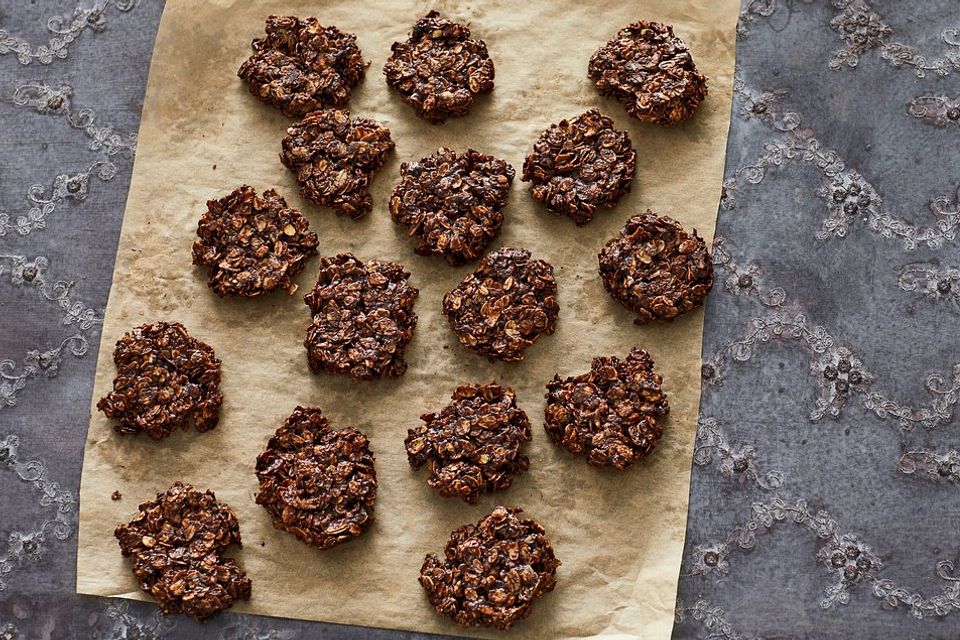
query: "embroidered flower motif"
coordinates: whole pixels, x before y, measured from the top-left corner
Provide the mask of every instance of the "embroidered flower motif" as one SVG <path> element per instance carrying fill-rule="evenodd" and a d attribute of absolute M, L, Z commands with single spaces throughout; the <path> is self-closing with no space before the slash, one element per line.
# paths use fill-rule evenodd
<path fill-rule="evenodd" d="M 870 9 L 868 5 L 860 0 L 835 0 L 834 5 L 843 11 L 831 20 L 831 28 L 840 34 L 846 44 L 845 48 L 836 54 L 836 60 L 830 65 L 837 67 L 841 64 L 846 64 L 850 67 L 855 67 L 859 60 L 859 56 L 870 49 L 882 46 L 887 38 L 892 35 L 892 30 L 882 19 L 880 15 Z"/>
<path fill-rule="evenodd" d="M 772 470 L 762 474 L 756 468 L 757 451 L 754 446 L 748 445 L 737 449 L 732 448 L 720 449 L 719 453 L 721 459 L 719 467 L 722 476 L 735 478 L 740 485 L 750 482 L 765 490 L 771 490 L 781 487 L 783 483 L 783 473 L 777 470 Z"/>
<path fill-rule="evenodd" d="M 734 193 L 736 186 L 736 181 L 735 177 L 731 177 L 724 180 L 721 187 L 720 205 L 722 209 L 727 210 L 733 209 L 736 205 L 736 200 Z"/>
<path fill-rule="evenodd" d="M 960 95 L 954 98 L 944 95 L 938 95 L 927 93 L 916 97 L 907 105 L 907 112 L 911 115 L 922 120 L 926 123 L 937 127 L 960 126 Z"/>
<path fill-rule="evenodd" d="M 935 301 L 950 301 L 955 307 L 960 308 L 960 269 L 953 267 L 943 267 L 922 263 L 906 265 L 901 269 L 898 281 L 898 285 L 901 290 L 909 292 L 917 292 Z"/>
<path fill-rule="evenodd" d="M 837 539 L 829 542 L 820 549 L 817 556 L 820 561 L 837 580 L 834 584 L 826 588 L 824 597 L 819 605 L 823 608 L 829 608 L 835 604 L 848 604 L 851 588 L 863 582 L 872 580 L 874 572 L 880 570 L 883 566 L 880 558 L 872 552 L 871 548 L 849 533 Z"/>
<path fill-rule="evenodd" d="M 818 190 L 818 194 L 827 199 L 830 214 L 823 222 L 822 229 L 816 236 L 821 239 L 825 239 L 831 235 L 841 238 L 845 237 L 850 225 L 859 219 L 866 222 L 879 216 L 882 201 L 876 191 L 858 172 L 851 170 L 836 175 Z"/>
<path fill-rule="evenodd" d="M 707 546 L 699 545 L 693 548 L 691 556 L 690 572 L 694 575 L 705 575 L 713 573 L 719 576 L 724 576 L 728 574 L 730 566 L 726 558 L 730 548 L 724 544 Z"/>
<path fill-rule="evenodd" d="M 56 114 L 61 115 L 68 114 L 70 110 L 70 104 L 73 93 L 72 87 L 68 85 L 61 85 L 55 89 L 50 87 L 43 83 L 32 82 L 19 85 L 15 88 L 13 98 L 15 104 L 19 106 L 32 106 L 39 114 Z"/>
<path fill-rule="evenodd" d="M 736 28 L 737 37 L 741 39 L 749 35 L 748 24 L 754 20 L 757 16 L 764 17 L 770 17 L 775 11 L 779 0 L 748 0 L 744 5 L 740 12 Z"/>
<path fill-rule="evenodd" d="M 18 392 L 24 388 L 27 382 L 42 372 L 48 379 L 56 376 L 66 350 L 78 358 L 88 353 L 89 343 L 84 334 L 102 323 L 102 317 L 92 308 L 71 296 L 73 283 L 60 280 L 48 283 L 46 274 L 50 261 L 42 255 L 31 260 L 24 256 L 0 254 L 0 275 L 8 278 L 11 285 L 18 287 L 30 287 L 44 299 L 60 309 L 62 326 L 76 326 L 76 332 L 48 349 L 27 351 L 19 365 L 15 361 L 8 359 L 0 360 L 0 408 L 15 405 Z"/>
<path fill-rule="evenodd" d="M 125 602 L 109 604 L 104 615 L 100 619 L 109 624 L 108 635 L 102 636 L 114 640 L 159 640 L 176 636 L 172 631 L 177 625 L 177 616 L 163 615 L 158 609 L 152 617 L 141 619 L 131 613 L 129 603 Z M 223 631 L 218 638 L 224 639 L 235 637 L 240 640 L 243 636 L 232 636 Z"/>
<path fill-rule="evenodd" d="M 931 481 L 948 481 L 955 482 L 960 481 L 960 453 L 956 450 L 951 450 L 941 453 L 931 450 L 913 450 L 904 453 L 899 460 L 897 470 L 906 475 L 918 474 Z"/>
<path fill-rule="evenodd" d="M 85 173 L 81 173 L 73 176 L 65 175 L 58 175 L 55 179 L 53 187 L 53 199 L 60 200 L 71 198 L 77 200 L 82 200 L 86 198 L 89 190 L 89 174 Z"/>
<path fill-rule="evenodd" d="M 16 556 L 24 555 L 30 559 L 36 561 L 41 559 L 43 552 L 42 544 L 44 539 L 42 531 L 27 533 L 26 534 L 18 531 L 12 531 L 8 538 L 8 544 L 9 554 Z"/>
<path fill-rule="evenodd" d="M 763 305 L 771 307 L 779 307 L 786 301 L 786 291 L 781 287 L 768 288 L 762 285 L 762 267 L 758 264 L 754 263 L 744 267 L 735 262 L 733 256 L 727 247 L 727 239 L 717 236 L 714 241 L 713 250 L 713 259 L 716 270 L 727 274 L 724 280 L 724 289 L 735 295 L 755 296 Z"/>
<path fill-rule="evenodd" d="M 716 387 L 722 386 L 723 382 L 723 377 L 722 373 L 725 367 L 721 354 L 717 354 L 712 357 L 703 361 L 701 365 L 701 379 L 704 384 Z"/>
<path fill-rule="evenodd" d="M 779 488 L 783 482 L 783 473 L 775 469 L 761 474 L 756 467 L 757 452 L 755 446 L 749 445 L 735 448 L 726 443 L 718 421 L 711 417 L 702 417 L 698 422 L 696 441 L 693 459 L 697 466 L 707 466 L 713 462 L 716 453 L 720 460 L 718 467 L 722 476 L 734 478 L 741 487 L 749 482 L 763 489 L 768 490 Z"/>
<path fill-rule="evenodd" d="M 61 359 L 62 348 L 59 347 L 41 352 L 34 350 L 28 351 L 24 359 L 24 364 L 27 370 L 34 374 L 41 371 L 49 378 L 56 377 Z"/>
<path fill-rule="evenodd" d="M 835 419 L 839 417 L 841 408 L 852 395 L 863 392 L 864 388 L 872 382 L 873 378 L 864 368 L 860 359 L 852 354 L 846 347 L 837 347 L 824 353 L 811 364 L 811 374 L 815 376 L 822 391 L 815 408 L 810 415 L 811 420 L 819 420 L 825 415 Z"/>
<path fill-rule="evenodd" d="M 7 258 L 12 262 L 9 274 L 11 284 L 18 286 L 29 285 L 40 287 L 44 286 L 44 274 L 49 265 L 49 261 L 46 257 L 40 256 L 31 261 L 22 256 L 0 256 L 0 260 Z M 4 273 L 3 265 L 0 265 L 0 274 Z"/>
<path fill-rule="evenodd" d="M 757 293 L 757 282 L 761 272 L 759 266 L 754 263 L 745 268 L 739 267 L 735 267 L 729 270 L 727 276 L 724 281 L 724 288 L 728 291 L 736 295 Z"/>

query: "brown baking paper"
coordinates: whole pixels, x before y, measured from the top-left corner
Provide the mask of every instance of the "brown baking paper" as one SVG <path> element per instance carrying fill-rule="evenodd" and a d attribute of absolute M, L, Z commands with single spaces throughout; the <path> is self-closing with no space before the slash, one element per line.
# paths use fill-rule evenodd
<path fill-rule="evenodd" d="M 137 324 L 164 320 L 181 322 L 222 359 L 224 403 L 218 428 L 208 433 L 179 432 L 162 442 L 116 434 L 102 414 L 92 408 L 82 476 L 77 589 L 79 593 L 145 599 L 113 535 L 113 528 L 177 479 L 214 492 L 238 514 L 244 546 L 234 554 L 253 580 L 253 597 L 232 611 L 430 632 L 490 636 L 494 631 L 462 629 L 433 611 L 416 579 L 425 553 L 441 552 L 451 530 L 486 515 L 496 504 L 516 505 L 544 525 L 561 561 L 557 589 L 537 602 L 531 616 L 508 632 L 514 638 L 670 637 L 684 535 L 691 460 L 699 398 L 702 309 L 664 325 L 634 326 L 633 315 L 606 295 L 597 275 L 597 252 L 631 215 L 647 208 L 673 216 L 712 240 L 721 182 L 731 99 L 737 1 L 651 0 L 644 2 L 553 0 L 480 2 L 368 0 L 315 3 L 167 0 L 148 82 L 136 160 L 100 346 L 93 404 L 109 390 L 115 371 L 111 356 L 117 339 Z M 362 258 L 401 261 L 419 290 L 417 331 L 407 354 L 409 369 L 401 378 L 363 383 L 309 372 L 302 340 L 310 317 L 301 297 L 313 284 L 318 260 L 309 261 L 293 297 L 279 291 L 258 299 L 219 299 L 207 288 L 205 271 L 191 266 L 191 246 L 206 200 L 223 196 L 245 182 L 260 191 L 274 187 L 308 217 L 324 255 L 350 251 Z M 453 269 L 440 259 L 415 256 L 412 241 L 389 218 L 387 204 L 402 162 L 428 155 L 440 146 L 477 149 L 509 161 L 517 171 L 501 236 L 492 246 L 521 246 L 555 266 L 561 308 L 557 332 L 539 339 L 521 363 L 491 363 L 460 346 L 440 312 L 442 296 L 476 265 Z M 391 129 L 397 148 L 372 184 L 374 211 L 356 222 L 302 200 L 292 175 L 277 161 L 288 118 L 255 99 L 235 74 L 269 13 L 297 13 L 354 33 L 371 67 L 348 105 L 354 114 L 379 119 Z M 357 427 L 370 437 L 380 480 L 375 524 L 358 539 L 323 553 L 272 527 L 268 514 L 256 504 L 255 457 L 296 404 L 320 406 L 335 425 Z M 594 355 L 627 354 L 633 345 L 652 352 L 672 406 L 661 445 L 649 459 L 624 472 L 596 469 L 551 443 L 542 428 L 545 385 L 553 376 L 585 373 Z M 409 468 L 402 441 L 421 413 L 442 408 L 458 384 L 495 380 L 512 387 L 534 426 L 530 469 L 510 489 L 482 499 L 478 506 L 440 497 L 426 485 L 427 472 Z M 632 193 L 583 228 L 544 210 L 519 179 L 523 159 L 546 126 L 596 106 L 629 131 L 639 156 Z M 590 55 L 622 27 L 640 18 L 670 22 L 690 46 L 701 70 L 709 76 L 709 96 L 691 121 L 669 129 L 629 119 L 618 102 L 600 97 L 585 74 Z M 381 72 L 392 42 L 405 39 L 414 22 L 432 8 L 471 24 L 475 36 L 486 40 L 497 70 L 494 93 L 478 100 L 469 116 L 432 126 L 418 118 L 386 85 Z"/>

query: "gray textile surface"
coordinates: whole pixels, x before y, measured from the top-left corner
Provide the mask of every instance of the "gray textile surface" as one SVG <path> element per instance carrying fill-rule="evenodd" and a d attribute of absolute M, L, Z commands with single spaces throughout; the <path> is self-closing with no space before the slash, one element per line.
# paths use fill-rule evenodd
<path fill-rule="evenodd" d="M 956 577 L 960 468 L 954 411 L 960 384 L 960 348 L 951 331 L 960 313 L 960 279 L 957 140 L 960 134 L 960 20 L 955 0 L 915 3 L 848 0 L 744 0 L 738 54 L 739 79 L 728 149 L 725 195 L 718 222 L 717 285 L 708 303 L 704 348 L 704 392 L 675 637 L 680 638 L 954 638 L 960 635 L 960 583 Z M 200 627 L 185 619 L 159 617 L 153 605 L 73 595 L 78 484 L 97 342 L 130 172 L 146 75 L 162 0 L 82 0 L 79 10 L 53 0 L 0 0 L 0 539 L 0 638 L 169 638 L 417 637 L 228 613 Z"/>

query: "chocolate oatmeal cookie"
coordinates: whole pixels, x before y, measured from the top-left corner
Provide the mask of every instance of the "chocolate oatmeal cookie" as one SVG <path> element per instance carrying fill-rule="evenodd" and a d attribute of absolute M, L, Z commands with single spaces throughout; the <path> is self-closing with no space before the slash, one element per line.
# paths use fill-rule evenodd
<path fill-rule="evenodd" d="M 452 401 L 438 413 L 422 414 L 421 418 L 425 424 L 409 431 L 405 442 L 409 463 L 416 470 L 426 465 L 431 473 L 427 483 L 445 497 L 458 496 L 468 503 L 475 504 L 481 494 L 508 488 L 514 477 L 524 472 L 529 466 L 529 460 L 522 450 L 524 443 L 531 440 L 530 424 L 525 412 L 516 405 L 515 391 L 493 383 L 484 385 L 462 385 L 452 394 Z"/>
<path fill-rule="evenodd" d="M 577 225 L 584 225 L 592 219 L 594 211 L 600 207 L 614 207 L 622 196 L 630 191 L 636 164 L 636 152 L 632 147 L 628 133 L 614 128 L 612 120 L 594 108 L 577 117 L 554 124 L 542 134 L 534 145 L 533 153 L 527 157 L 523 165 L 522 180 L 531 183 L 531 195 L 553 212 L 571 217 Z"/>
<path fill-rule="evenodd" d="M 401 95 L 403 102 L 414 108 L 421 117 L 433 123 L 441 123 L 448 118 L 466 115 L 476 96 L 492 92 L 494 84 L 494 66 L 484 42 L 470 37 L 470 30 L 467 25 L 440 18 L 436 11 L 432 11 L 417 22 L 406 42 L 392 44 L 392 53 L 384 67 L 387 84 Z"/>
<path fill-rule="evenodd" d="M 127 333 L 117 342 L 113 357 L 118 372 L 113 382 L 113 390 L 98 401 L 97 408 L 116 423 L 115 430 L 122 434 L 146 433 L 155 440 L 167 437 L 177 428 L 188 429 L 191 424 L 201 433 L 216 427 L 223 398 L 219 388 L 221 376 L 220 361 L 210 346 L 191 337 L 182 324 L 161 322 L 140 326 Z"/>
<path fill-rule="evenodd" d="M 557 301 L 557 289 L 552 266 L 543 260 L 531 260 L 529 251 L 515 248 L 502 248 L 484 257 L 475 271 L 464 279 L 455 289 L 444 296 L 442 311 L 461 343 L 481 355 L 507 362 L 523 360 L 525 350 L 542 335 L 554 333 L 559 312 Z"/>
<path fill-rule="evenodd" d="M 351 429 L 332 430 L 319 408 L 306 408 L 298 406 L 269 441 L 265 450 L 257 457 L 256 472 L 260 487 L 255 501 L 270 513 L 275 528 L 290 532 L 304 543 L 325 550 L 359 536 L 373 521 L 377 487 L 374 459 L 368 440 L 361 432 Z"/>
<path fill-rule="evenodd" d="M 427 554 L 421 569 L 419 581 L 437 612 L 466 627 L 494 627 L 504 630 L 529 616 L 535 601 L 556 587 L 556 571 L 560 564 L 542 527 L 537 521 L 519 518 L 520 509 L 499 506 L 476 524 L 468 524 L 452 532 L 442 560 L 435 554 Z"/>
<path fill-rule="evenodd" d="M 281 288 L 292 294 L 298 289 L 293 279 L 303 268 L 307 259 L 317 253 L 318 239 L 316 234 L 308 231 L 308 223 L 299 211 L 288 206 L 284 198 L 271 188 L 259 196 L 251 186 L 243 185 L 224 198 L 207 202 L 207 210 L 200 219 L 197 230 L 198 239 L 193 246 L 193 264 L 208 267 L 208 286 L 219 296 L 238 296 L 253 297 Z"/>
<path fill-rule="evenodd" d="M 372 209 L 372 202 L 368 189 L 373 176 L 384 164 L 386 155 L 395 146 L 386 127 L 374 120 L 360 117 L 351 120 L 347 110 L 329 109 L 312 113 L 287 129 L 287 136 L 282 140 L 281 162 L 296 175 L 303 197 L 319 205 L 334 208 L 337 213 L 357 220 Z"/>
<path fill-rule="evenodd" d="M 399 263 L 371 261 L 365 263 L 349 253 L 322 259 L 316 285 L 303 299 L 314 315 L 305 340 L 310 368 L 315 374 L 325 370 L 333 373 L 349 375 L 353 380 L 370 380 L 384 376 L 395 377 L 406 372 L 405 350 L 416 328 L 417 314 L 412 311 L 419 290 L 406 283 L 410 275 Z"/>
<path fill-rule="evenodd" d="M 624 28 L 614 38 L 595 52 L 589 63 L 588 74 L 601 94 L 617 99 L 630 115 L 642 121 L 669 125 L 691 117 L 707 94 L 707 77 L 698 72 L 688 47 L 681 38 L 675 36 L 672 27 L 658 22 L 639 21 Z"/>
<path fill-rule="evenodd" d="M 203 492 L 177 481 L 167 491 L 157 494 L 156 500 L 141 503 L 138 514 L 128 523 L 116 526 L 115 534 L 123 555 L 132 559 L 134 573 L 142 590 L 156 600 L 163 614 L 182 613 L 201 623 L 239 601 L 251 598 L 251 581 L 235 560 L 223 556 L 230 545 L 242 546 L 238 522 L 234 513 L 226 504 L 219 502 L 212 491 Z"/>
<path fill-rule="evenodd" d="M 634 348 L 624 361 L 615 356 L 593 358 L 590 373 L 562 379 L 557 376 L 547 385 L 545 417 L 545 430 L 555 444 L 583 457 L 594 467 L 610 466 L 623 470 L 652 452 L 662 435 L 662 426 L 658 420 L 669 413 L 667 398 L 661 389 L 662 377 L 654 371 L 654 363 L 647 352 Z"/>
<path fill-rule="evenodd" d="M 642 214 L 631 217 L 617 236 L 604 246 L 599 255 L 599 270 L 604 286 L 613 298 L 637 314 L 636 324 L 644 324 L 653 320 L 668 321 L 681 314 L 700 306 L 713 285 L 713 264 L 704 241 L 694 231 L 689 235 L 678 222 L 666 216 L 659 216 L 648 210 Z"/>
<path fill-rule="evenodd" d="M 470 149 L 459 155 L 450 149 L 440 148 L 436 154 L 425 157 L 418 161 L 401 165 L 401 181 L 394 190 L 390 203 L 390 212 L 394 222 L 408 228 L 410 236 L 416 236 L 419 241 L 415 251 L 421 255 L 441 255 L 452 265 L 461 265 L 480 256 L 486 247 L 498 234 L 504 219 L 503 212 L 514 175 L 514 169 L 506 162 Z"/>
<path fill-rule="evenodd" d="M 347 102 L 353 89 L 364 76 L 366 64 L 363 59 L 355 35 L 343 32 L 333 26 L 323 26 L 313 17 L 303 19 L 293 16 L 270 15 L 266 21 L 266 37 L 252 40 L 253 55 L 241 65 L 237 75 L 247 83 L 252 94 L 291 117 L 299 117 L 328 106 L 341 106 Z"/>

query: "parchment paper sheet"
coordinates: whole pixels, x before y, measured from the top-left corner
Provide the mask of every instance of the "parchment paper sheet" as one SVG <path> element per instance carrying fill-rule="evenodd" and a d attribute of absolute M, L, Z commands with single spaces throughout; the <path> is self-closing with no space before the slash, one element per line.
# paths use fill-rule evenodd
<path fill-rule="evenodd" d="M 698 405 L 702 310 L 669 324 L 635 327 L 632 315 L 607 296 L 597 276 L 597 252 L 630 215 L 648 208 L 673 216 L 711 240 L 721 184 L 732 87 L 736 0 L 477 1 L 359 0 L 317 2 L 222 0 L 168 0 L 156 44 L 145 102 L 138 149 L 100 348 L 93 403 L 109 390 L 115 371 L 111 356 L 116 340 L 134 325 L 163 320 L 182 322 L 222 358 L 224 403 L 218 428 L 209 433 L 181 432 L 159 443 L 144 437 L 120 437 L 93 407 L 82 474 L 77 590 L 81 593 L 144 599 L 112 534 L 116 523 L 130 519 L 137 506 L 178 479 L 215 491 L 239 516 L 244 547 L 234 553 L 253 579 L 253 599 L 233 609 L 269 615 L 430 632 L 490 636 L 491 632 L 464 630 L 433 612 L 416 580 L 425 553 L 441 552 L 451 529 L 484 516 L 498 503 L 520 506 L 544 524 L 561 561 L 557 589 L 537 603 L 533 615 L 509 632 L 516 638 L 669 637 L 685 527 L 690 467 Z M 410 368 L 400 379 L 363 383 L 309 373 L 302 341 L 309 316 L 301 298 L 315 280 L 316 258 L 303 271 L 297 296 L 277 292 L 257 300 L 219 300 L 205 285 L 205 273 L 190 264 L 196 225 L 208 199 L 221 197 L 244 182 L 260 191 L 274 187 L 305 214 L 320 237 L 322 255 L 351 251 L 362 257 L 401 261 L 420 290 L 418 328 L 407 355 Z M 523 246 L 555 266 L 561 309 L 557 332 L 533 345 L 522 363 L 492 364 L 460 346 L 440 313 L 441 297 L 474 267 L 452 268 L 440 259 L 415 256 L 412 242 L 389 219 L 387 204 L 402 162 L 428 155 L 441 145 L 480 150 L 508 160 L 517 171 L 501 236 L 492 246 Z M 277 161 L 281 138 L 290 120 L 251 96 L 235 73 L 271 13 L 309 14 L 357 35 L 365 58 L 373 64 L 348 105 L 353 113 L 380 119 L 391 129 L 398 148 L 373 182 L 373 213 L 355 222 L 301 200 L 293 176 Z M 267 513 L 256 504 L 255 457 L 296 404 L 320 406 L 336 425 L 358 427 L 371 438 L 380 483 L 375 524 L 360 539 L 321 553 L 272 527 Z M 545 384 L 556 372 L 563 376 L 585 372 L 593 355 L 624 354 L 634 345 L 650 350 L 664 378 L 672 409 L 663 440 L 652 458 L 625 472 L 599 471 L 552 445 L 542 428 Z M 402 440 L 422 412 L 442 408 L 457 384 L 495 380 L 514 387 L 534 426 L 530 470 L 511 487 L 472 506 L 436 495 L 407 463 Z M 639 157 L 632 193 L 582 229 L 533 202 L 519 176 L 523 160 L 543 128 L 596 105 L 630 133 Z M 665 20 L 687 41 L 709 82 L 709 96 L 692 122 L 667 129 L 634 121 L 616 102 L 599 97 L 585 73 L 590 54 L 622 27 L 639 18 Z M 423 122 L 388 89 L 381 74 L 392 41 L 404 39 L 414 21 L 432 8 L 466 22 L 486 41 L 496 66 L 496 89 L 478 101 L 470 115 L 438 126 Z"/>

